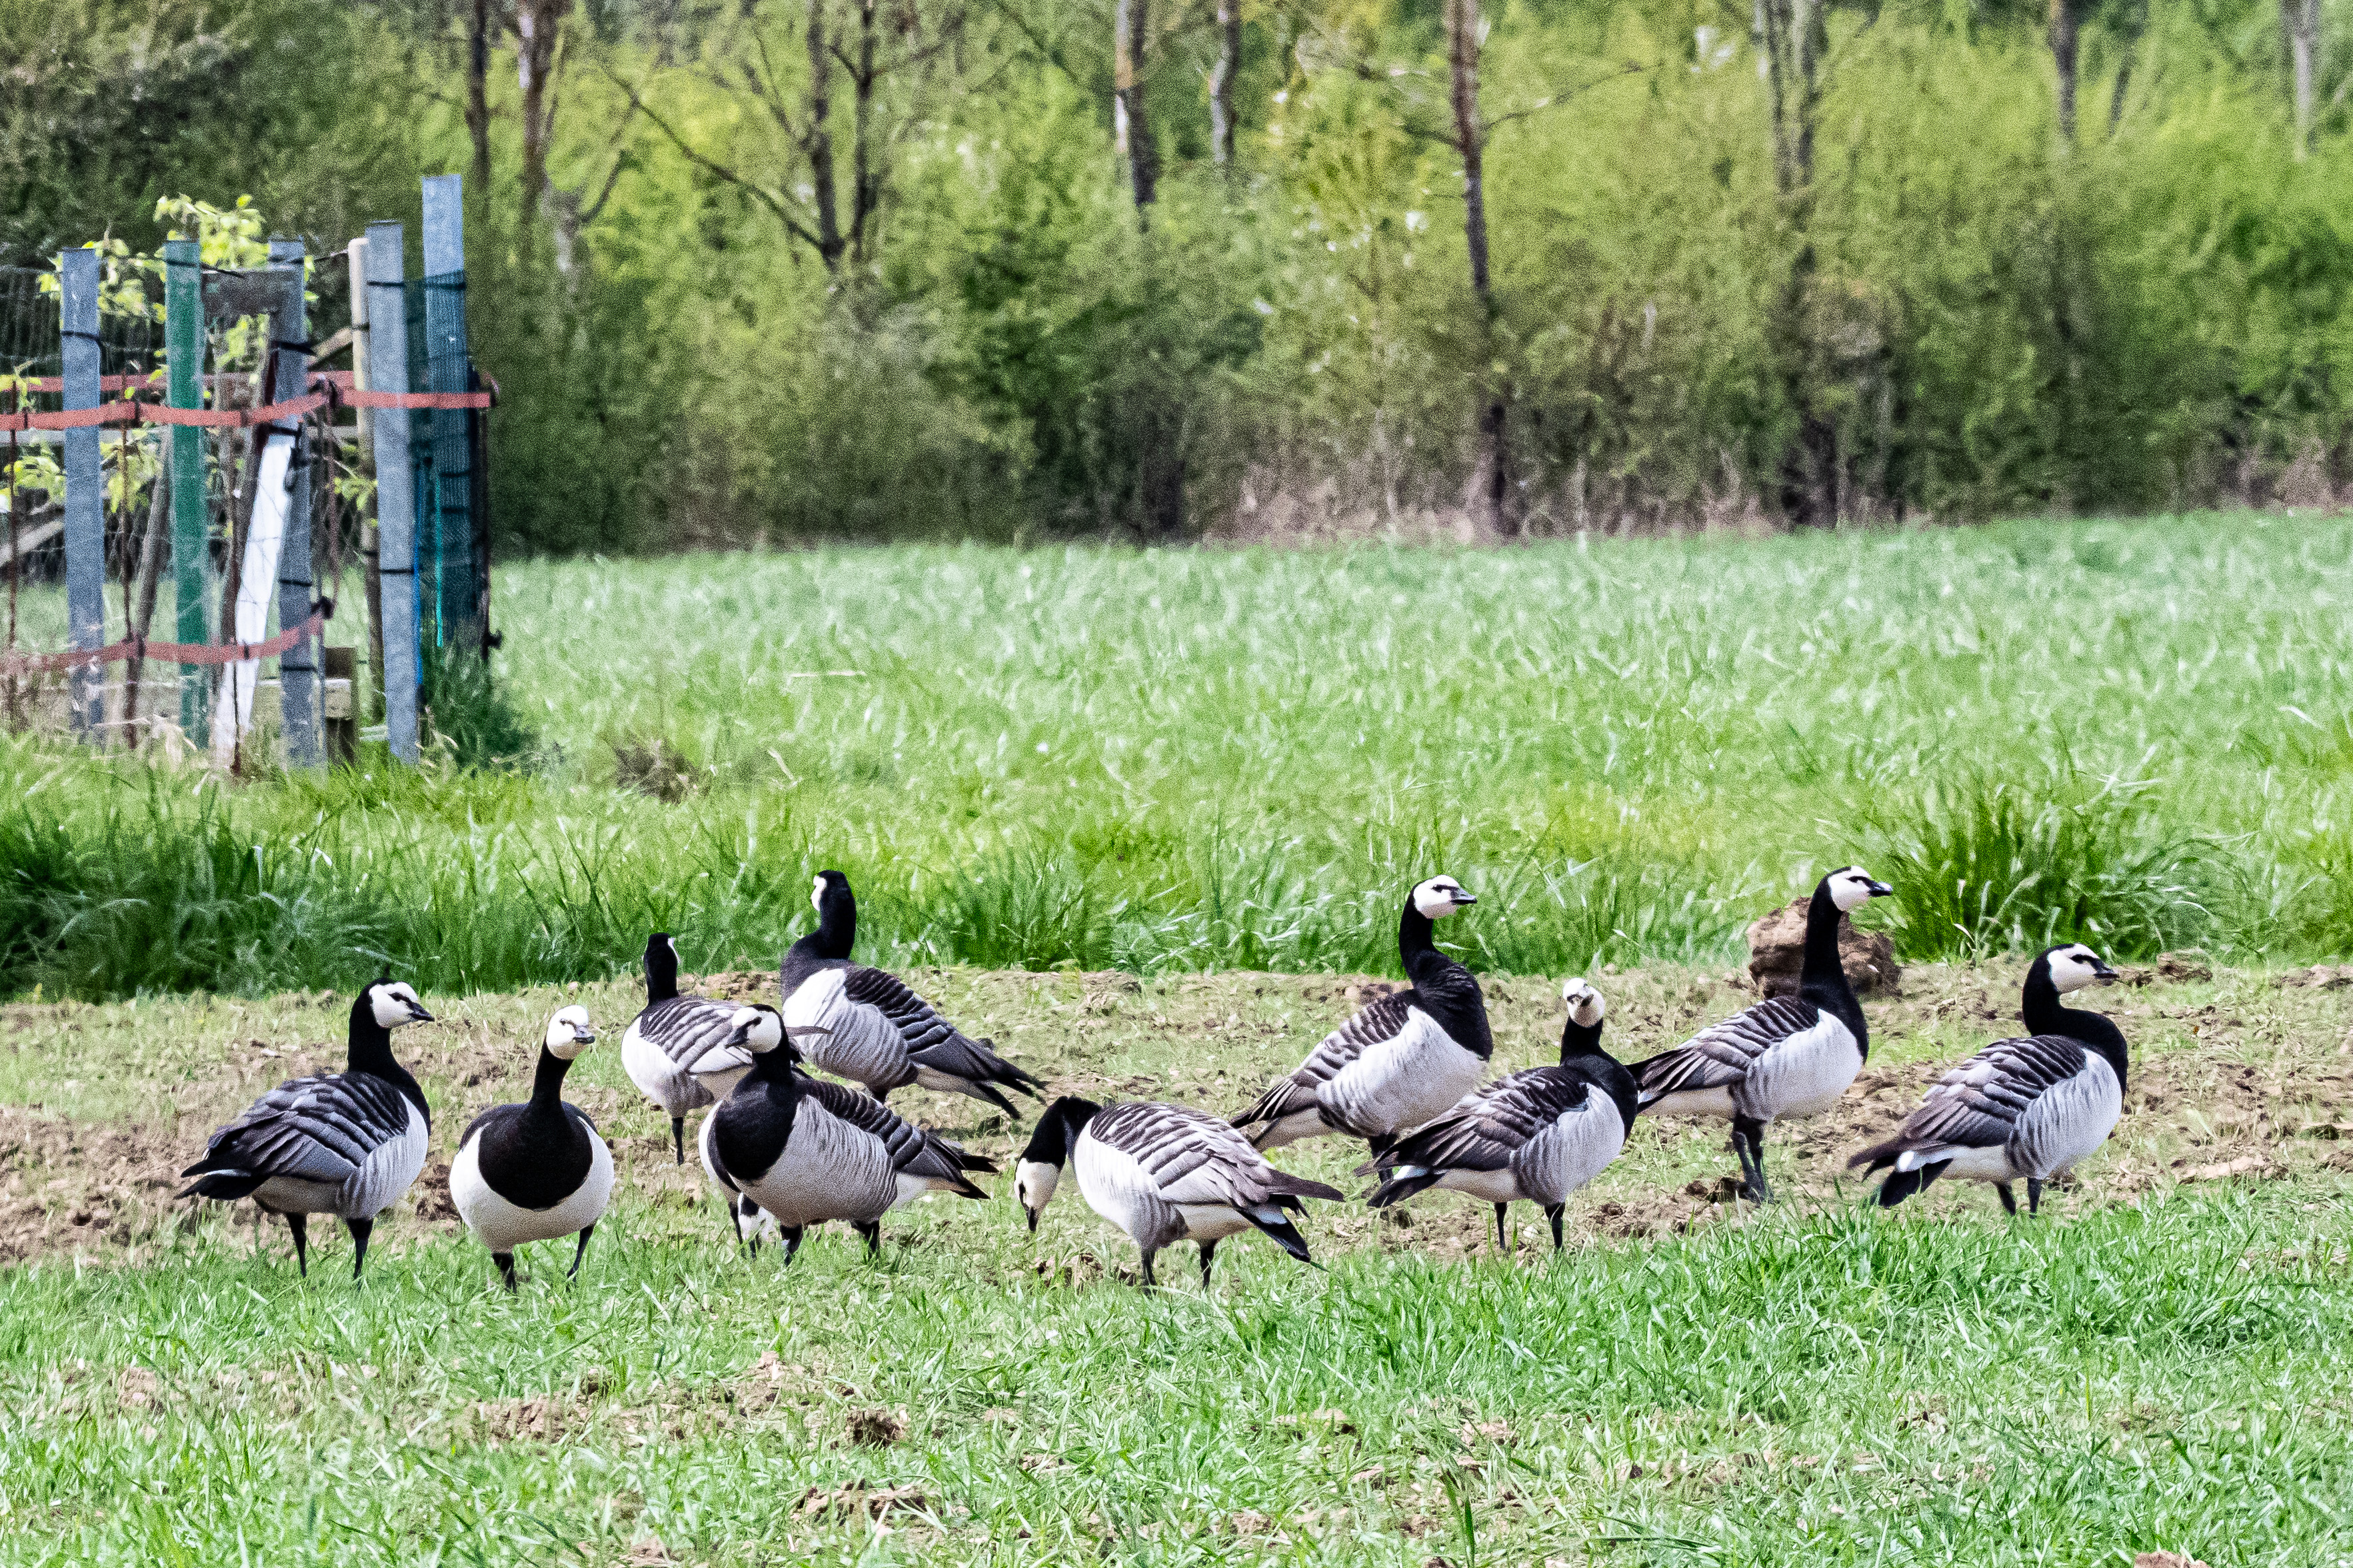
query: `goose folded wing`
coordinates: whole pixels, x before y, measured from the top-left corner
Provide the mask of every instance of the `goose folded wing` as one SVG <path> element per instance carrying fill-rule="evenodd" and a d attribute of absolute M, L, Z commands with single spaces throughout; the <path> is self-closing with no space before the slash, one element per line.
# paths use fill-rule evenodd
<path fill-rule="evenodd" d="M 2075 1077 L 2085 1066 L 2085 1051 L 2079 1042 L 2062 1037 L 2031 1037 L 1996 1042 L 1942 1077 L 1905 1122 L 1898 1136 L 1902 1147 L 1917 1150 L 2000 1147 L 2009 1142 L 2030 1108 L 2054 1086 Z"/>
<path fill-rule="evenodd" d="M 843 994 L 849 1003 L 873 1008 L 881 1014 L 898 1032 L 911 1056 L 928 1052 L 963 1037 L 931 1005 L 895 976 L 882 970 L 855 965 L 846 973 Z"/>
<path fill-rule="evenodd" d="M 1190 1108 L 1154 1102 L 1138 1102 L 1109 1108 L 1090 1124 L 1088 1135 L 1128 1156 L 1150 1181 L 1162 1199 L 1172 1204 L 1221 1205 L 1248 1210 L 1271 1204 L 1296 1208 L 1303 1195 L 1337 1201 L 1344 1195 L 1325 1184 L 1289 1174 L 1270 1164 L 1244 1136 L 1222 1120 Z"/>
<path fill-rule="evenodd" d="M 976 1165 L 957 1144 L 905 1121 L 871 1095 L 835 1082 L 804 1077 L 799 1085 L 802 1094 L 818 1101 L 833 1116 L 883 1143 L 895 1172 L 967 1186 L 964 1172 L 972 1168 L 994 1170 L 993 1164 Z"/>
<path fill-rule="evenodd" d="M 332 1184 L 343 1183 L 359 1172 L 370 1153 L 408 1129 L 408 1107 L 399 1091 L 390 1084 L 337 1074 L 291 1081 L 270 1091 L 238 1119 L 217 1131 L 208 1143 L 206 1158 L 183 1174 L 233 1170 L 261 1176 L 284 1176 Z"/>
<path fill-rule="evenodd" d="M 1318 1091 L 1377 1044 L 1396 1037 L 1408 1027 L 1415 997 L 1410 991 L 1391 994 L 1371 1003 L 1326 1037 L 1295 1071 L 1273 1084 L 1250 1110 L 1233 1120 L 1236 1127 L 1273 1121 L 1316 1105 Z"/>
<path fill-rule="evenodd" d="M 1782 1041 L 1816 1025 L 1820 1012 L 1815 1005 L 1793 996 L 1767 1000 L 1706 1029 L 1682 1045 L 1637 1065 L 1633 1069 L 1644 1101 L 1680 1092 L 1726 1087 L 1744 1081 L 1758 1058 Z"/>
<path fill-rule="evenodd" d="M 735 1006 L 698 996 L 681 996 L 652 1005 L 640 1015 L 638 1026 L 641 1036 L 653 1041 L 680 1069 L 699 1076 L 750 1068 L 753 1055 L 744 1047 L 732 1044 Z"/>
<path fill-rule="evenodd" d="M 1391 1148 L 1374 1163 L 1383 1170 L 1409 1163 L 1434 1170 L 1494 1171 L 1508 1168 L 1520 1151 L 1564 1115 L 1586 1104 L 1591 1087 L 1583 1079 L 1554 1068 L 1536 1068 L 1515 1073 L 1485 1088 L 1458 1109 Z"/>

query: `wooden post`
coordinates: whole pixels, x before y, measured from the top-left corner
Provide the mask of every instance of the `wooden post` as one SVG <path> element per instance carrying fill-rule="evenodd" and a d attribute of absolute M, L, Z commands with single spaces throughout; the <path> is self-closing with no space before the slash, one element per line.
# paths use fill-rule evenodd
<path fill-rule="evenodd" d="M 301 626 L 310 616 L 314 590 L 311 554 L 311 458 L 305 419 L 291 421 L 291 451 L 286 480 L 289 489 L 276 583 L 280 629 L 284 632 Z M 277 361 L 274 397 L 280 401 L 300 397 L 308 389 L 307 314 L 304 298 L 304 246 L 301 240 L 271 240 L 269 247 L 271 267 L 288 277 L 282 304 L 270 315 L 272 343 Z M 281 719 L 289 765 L 313 769 L 322 764 L 318 650 L 321 639 L 306 637 L 283 652 L 279 660 Z"/>
<path fill-rule="evenodd" d="M 383 610 L 384 673 L 387 740 L 396 760 L 414 764 L 418 757 L 418 698 L 421 675 L 413 482 L 409 447 L 409 411 L 404 408 L 378 409 L 373 426 L 376 462 L 379 562 Z M 370 224 L 366 256 L 371 378 L 378 391 L 408 391 L 403 226 L 395 221 Z"/>
<path fill-rule="evenodd" d="M 175 597 L 174 640 L 194 645 L 210 643 L 208 516 L 203 430 L 176 425 L 169 432 L 172 546 Z M 201 408 L 206 337 L 198 243 L 191 238 L 165 242 L 166 286 L 167 402 L 172 408 Z M 199 743 L 208 733 L 210 675 L 204 666 L 181 666 L 180 728 L 185 735 Z"/>
<path fill-rule="evenodd" d="M 104 644 L 104 495 L 100 429 L 91 426 L 68 429 L 64 438 L 65 530 L 69 647 L 93 652 Z M 59 264 L 62 320 L 61 360 L 63 406 L 69 410 L 97 408 L 100 395 L 99 326 L 100 259 L 95 248 L 82 247 L 63 252 Z M 103 741 L 104 668 L 94 663 L 73 666 L 69 682 L 69 716 L 77 735 L 87 743 Z"/>
<path fill-rule="evenodd" d="M 372 501 L 362 516 L 361 552 L 364 595 L 366 612 L 371 700 L 365 710 L 372 716 L 381 717 L 384 710 L 384 652 L 377 510 Z M 364 391 L 371 387 L 370 374 L 366 267 L 367 241 L 364 236 L 352 241 L 347 247 L 351 281 L 352 318 L 352 347 L 354 389 Z M 374 469 L 373 410 L 363 406 L 354 410 L 362 458 Z"/>

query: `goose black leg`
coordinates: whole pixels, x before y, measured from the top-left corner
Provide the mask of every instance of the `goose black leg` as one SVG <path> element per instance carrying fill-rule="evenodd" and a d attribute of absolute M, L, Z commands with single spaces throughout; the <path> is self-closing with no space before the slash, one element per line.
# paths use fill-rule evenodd
<path fill-rule="evenodd" d="M 593 1223 L 585 1226 L 578 1234 L 578 1243 L 574 1262 L 567 1273 L 567 1279 L 576 1279 L 577 1274 L 595 1227 Z"/>
<path fill-rule="evenodd" d="M 1141 1268 L 1142 1283 L 1146 1287 L 1156 1287 L 1157 1283 L 1155 1272 L 1154 1262 L 1157 1249 L 1144 1251 L 1141 1256 Z"/>
<path fill-rule="evenodd" d="M 677 1164 L 683 1165 L 683 1116 L 674 1116 L 670 1119 L 673 1133 L 675 1157 Z"/>
<path fill-rule="evenodd" d="M 879 1221 L 858 1225 L 853 1227 L 866 1241 L 869 1259 L 879 1258 L 881 1250 L 880 1225 Z"/>
<path fill-rule="evenodd" d="M 375 1224 L 374 1219 L 347 1218 L 345 1222 L 355 1246 L 353 1277 L 355 1283 L 359 1281 L 370 1237 Z"/>
<path fill-rule="evenodd" d="M 307 1279 L 307 1215 L 298 1213 L 288 1213 L 285 1216 L 291 1234 L 298 1260 L 298 1274 Z"/>
<path fill-rule="evenodd" d="M 1546 1206 L 1545 1212 L 1549 1222 L 1556 1254 L 1563 1249 L 1563 1221 L 1565 1204 L 1556 1204 Z"/>
<path fill-rule="evenodd" d="M 509 1252 L 493 1252 L 492 1260 L 499 1270 L 505 1289 L 512 1294 L 517 1288 L 512 1254 Z"/>
<path fill-rule="evenodd" d="M 1995 1189 L 2007 1215 L 2014 1215 L 2017 1212 L 2017 1202 L 2010 1184 L 2005 1182 L 1995 1184 Z"/>
<path fill-rule="evenodd" d="M 1507 1258 L 1512 1252 L 1506 1228 L 1507 1204 L 1498 1203 L 1493 1205 L 1498 1248 Z"/>
<path fill-rule="evenodd" d="M 1201 1241 L 1198 1245 L 1202 1283 L 1205 1291 L 1210 1287 L 1212 1261 L 1218 1243 L 1213 1239 Z"/>
<path fill-rule="evenodd" d="M 2039 1214 L 2039 1205 L 2044 1183 L 2042 1178 L 2029 1177 L 2027 1183 L 2030 1215 Z"/>
<path fill-rule="evenodd" d="M 1744 1182 L 1751 1200 L 1761 1204 L 1772 1201 L 1772 1194 L 1766 1175 L 1762 1140 L 1763 1123 L 1751 1118 L 1738 1117 L 1733 1122 L 1733 1137 L 1743 1165 Z"/>
<path fill-rule="evenodd" d="M 789 1267 L 801 1245 L 805 1233 L 804 1227 L 780 1228 L 780 1244 L 784 1250 L 783 1267 Z"/>

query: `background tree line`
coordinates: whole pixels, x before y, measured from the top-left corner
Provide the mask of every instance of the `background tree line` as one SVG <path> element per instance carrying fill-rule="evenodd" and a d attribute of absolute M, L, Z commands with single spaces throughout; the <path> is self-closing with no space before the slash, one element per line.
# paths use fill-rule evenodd
<path fill-rule="evenodd" d="M 1752 517 L 1790 521 L 2332 500 L 2348 482 L 2350 57 L 2320 0 L 0 0 L 0 242 L 18 264 L 110 231 L 145 246 L 157 195 L 254 196 L 277 225 L 337 246 L 370 216 L 409 212 L 418 172 L 468 171 L 477 338 L 509 396 L 495 421 L 496 520 L 508 546 L 558 551 L 816 536 L 1177 536 L 1205 529 L 1432 518 L 1501 535 Z"/>

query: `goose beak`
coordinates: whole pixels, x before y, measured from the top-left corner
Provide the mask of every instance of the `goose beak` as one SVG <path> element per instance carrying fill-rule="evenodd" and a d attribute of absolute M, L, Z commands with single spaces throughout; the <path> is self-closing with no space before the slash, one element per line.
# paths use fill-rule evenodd
<path fill-rule="evenodd" d="M 1452 903 L 1459 908 L 1473 906 L 1478 902 L 1476 896 L 1464 889 L 1457 889 L 1451 896 Z"/>
<path fill-rule="evenodd" d="M 585 1047 L 595 1043 L 597 1037 L 592 1029 L 583 1026 L 576 1026 L 574 1032 L 575 1042 Z"/>
<path fill-rule="evenodd" d="M 413 1003 L 409 1005 L 410 1022 L 431 1022 L 436 1021 L 433 1015 L 418 1005 Z"/>
<path fill-rule="evenodd" d="M 1868 895 L 1873 898 L 1892 896 L 1894 890 L 1891 886 L 1883 882 L 1873 880 L 1868 884 Z"/>
<path fill-rule="evenodd" d="M 2115 983 L 2119 977 L 2118 973 L 2104 961 L 2094 958 L 2094 975 L 2095 983 L 2105 984 Z"/>

